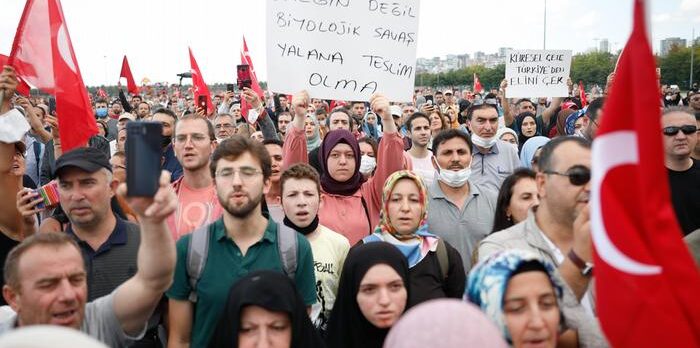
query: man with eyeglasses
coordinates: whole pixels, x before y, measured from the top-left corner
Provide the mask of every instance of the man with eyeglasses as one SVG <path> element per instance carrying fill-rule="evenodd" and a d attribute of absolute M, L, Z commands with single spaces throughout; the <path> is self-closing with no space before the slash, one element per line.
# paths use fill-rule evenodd
<path fill-rule="evenodd" d="M 596 135 L 598 127 L 602 121 L 603 115 L 603 111 L 602 109 L 605 101 L 605 97 L 601 97 L 593 100 L 588 106 L 585 113 L 585 117 L 588 117 L 589 120 L 588 125 L 585 129 L 583 133 L 584 137 L 592 142 Z"/>
<path fill-rule="evenodd" d="M 214 128 L 209 121 L 194 114 L 188 114 L 179 119 L 175 124 L 173 136 L 173 146 L 175 155 L 183 169 L 183 176 L 172 183 L 178 198 L 178 205 L 175 213 L 168 218 L 167 222 L 174 239 L 176 240 L 198 227 L 208 224 L 218 219 L 221 215 L 223 210 L 217 199 L 213 179 L 209 171 L 210 157 L 216 147 L 215 133 Z"/>
<path fill-rule="evenodd" d="M 477 255 L 480 261 L 499 251 L 510 249 L 520 249 L 535 252 L 558 267 L 559 272 L 568 287 L 571 291 L 564 291 L 564 300 L 560 305 L 567 321 L 572 317 L 584 325 L 597 325 L 591 317 L 587 319 L 586 315 L 593 315 L 591 296 L 587 295 L 593 274 L 592 253 L 588 206 L 590 193 L 591 159 L 591 151 L 590 142 L 581 137 L 563 136 L 552 140 L 543 147 L 538 161 L 541 171 L 537 173 L 536 179 L 540 204 L 530 209 L 527 219 L 507 229 L 493 233 L 480 242 Z M 583 334 L 592 332 L 578 327 L 579 343 Z"/>
<path fill-rule="evenodd" d="M 504 179 L 520 166 L 517 150 L 509 144 L 499 139 L 496 135 L 498 127 L 498 115 L 497 102 L 495 98 L 477 99 L 467 110 L 467 125 L 471 130 L 472 149 L 473 157 L 471 166 L 472 172 L 471 178 L 475 184 L 486 186 L 498 191 Z"/>
<path fill-rule="evenodd" d="M 700 162 L 690 157 L 698 142 L 698 131 L 695 118 L 688 109 L 680 107 L 672 107 L 664 110 L 661 117 L 665 160 L 665 164 L 668 169 L 672 203 L 679 223 L 685 235 L 687 235 L 700 227 Z"/>
<path fill-rule="evenodd" d="M 230 114 L 224 113 L 220 113 L 215 117 L 214 121 L 214 125 L 216 136 L 217 141 L 221 142 L 234 134 L 236 130 L 235 125 L 234 118 Z"/>
<path fill-rule="evenodd" d="M 214 152 L 209 169 L 214 178 L 218 200 L 224 209 L 222 217 L 203 229 L 184 236 L 177 242 L 177 260 L 174 281 L 168 293 L 170 328 L 169 347 L 207 347 L 220 318 L 231 286 L 251 271 L 265 269 L 285 271 L 280 250 L 281 238 L 290 236 L 282 234 L 279 225 L 262 214 L 263 198 L 270 188 L 271 164 L 270 156 L 262 143 L 239 135 L 234 135 L 220 144 Z M 292 238 L 296 237 L 296 271 L 288 276 L 292 277 L 305 303 L 309 307 L 316 302 L 314 267 L 310 244 L 301 234 L 294 232 Z M 207 246 L 205 260 L 198 278 L 193 282 L 189 276 L 190 244 L 199 233 L 206 233 Z"/>

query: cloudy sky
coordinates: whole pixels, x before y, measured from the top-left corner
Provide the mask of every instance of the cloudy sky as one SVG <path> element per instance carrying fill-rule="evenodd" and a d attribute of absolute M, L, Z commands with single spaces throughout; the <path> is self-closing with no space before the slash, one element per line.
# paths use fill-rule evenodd
<path fill-rule="evenodd" d="M 265 0 L 62 0 L 63 9 L 83 77 L 87 85 L 116 84 L 123 55 L 127 54 L 136 81 L 146 77 L 154 81 L 177 81 L 176 74 L 189 69 L 187 47 L 191 45 L 207 83 L 234 82 L 242 36 L 245 35 L 260 79 L 265 81 Z M 478 52 L 496 52 L 499 47 L 512 47 L 518 49 L 540 49 L 543 44 L 544 0 L 430 0 L 421 2 L 417 54 L 419 58 Z M 548 0 L 547 5 L 547 48 L 582 52 L 597 45 L 597 39 L 608 38 L 612 50 L 619 50 L 624 44 L 631 30 L 632 0 Z M 690 40 L 693 27 L 700 37 L 700 0 L 651 0 L 651 32 L 654 49 L 658 51 L 660 39 L 676 36 Z M 8 55 L 25 0 L 1 0 L 0 7 L 0 52 Z"/>

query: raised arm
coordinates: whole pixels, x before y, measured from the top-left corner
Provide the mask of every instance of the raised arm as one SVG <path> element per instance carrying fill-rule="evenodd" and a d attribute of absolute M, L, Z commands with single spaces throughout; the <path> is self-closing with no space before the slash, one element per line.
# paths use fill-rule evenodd
<path fill-rule="evenodd" d="M 284 170 L 292 165 L 296 163 L 308 163 L 308 155 L 305 135 L 304 130 L 304 122 L 306 117 L 306 113 L 310 100 L 308 93 L 306 91 L 302 91 L 293 96 L 292 107 L 294 115 L 290 128 L 287 129 L 283 147 L 283 162 L 282 169 Z"/>
<path fill-rule="evenodd" d="M 262 103 L 259 96 L 251 89 L 245 88 L 243 92 L 243 95 L 246 101 L 250 104 L 253 109 L 259 110 L 260 115 L 257 122 L 263 135 L 264 140 L 270 139 L 279 140 L 275 127 L 273 122 L 269 116 L 265 108 L 262 107 Z"/>
<path fill-rule="evenodd" d="M 503 79 L 500 84 L 498 96 L 501 105 L 503 109 L 504 117 L 504 122 L 506 126 L 510 126 L 514 121 L 514 116 L 511 109 L 509 100 L 506 97 L 506 91 L 508 84 L 506 79 Z"/>
<path fill-rule="evenodd" d="M 176 259 L 175 245 L 165 221 L 168 216 L 173 213 L 177 205 L 177 198 L 173 189 L 170 184 L 170 174 L 164 171 L 160 178 L 160 187 L 156 194 L 153 198 L 137 197 L 128 197 L 128 202 L 137 214 L 141 225 L 141 239 L 137 259 L 137 273 L 114 291 L 114 310 L 124 332 L 128 335 L 138 334 L 143 330 L 159 301 L 172 282 Z M 122 184 L 119 189 L 120 194 L 126 193 L 126 185 Z"/>
<path fill-rule="evenodd" d="M 23 97 L 17 98 L 17 102 L 25 111 L 25 115 L 31 127 L 31 131 L 39 137 L 42 143 L 46 143 L 53 138 L 52 137 L 51 133 L 45 130 L 44 126 L 39 118 L 35 113 L 33 107 L 27 98 Z"/>
<path fill-rule="evenodd" d="M 371 201 L 374 205 L 378 212 L 381 207 L 381 198 L 383 186 L 386 179 L 393 173 L 403 169 L 404 165 L 403 146 L 403 141 L 397 130 L 396 126 L 389 110 L 389 100 L 381 94 L 375 94 L 370 98 L 371 110 L 381 117 L 384 130 L 384 134 L 378 148 L 377 161 L 377 167 L 374 176 L 364 185 L 371 185 L 372 189 L 371 193 L 372 197 Z"/>

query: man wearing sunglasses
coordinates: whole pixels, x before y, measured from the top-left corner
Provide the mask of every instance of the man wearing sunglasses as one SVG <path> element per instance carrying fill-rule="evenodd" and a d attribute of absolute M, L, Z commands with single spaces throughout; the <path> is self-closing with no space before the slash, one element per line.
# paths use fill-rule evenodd
<path fill-rule="evenodd" d="M 700 227 L 700 162 L 690 157 L 698 142 L 697 122 L 689 110 L 678 107 L 665 109 L 662 115 L 662 128 L 665 157 L 665 164 L 668 170 L 672 202 L 679 223 L 685 235 L 687 235 Z"/>
<path fill-rule="evenodd" d="M 543 256 L 547 260 L 558 266 L 558 270 L 571 291 L 564 291 L 564 299 L 562 308 L 565 318 L 575 317 L 586 325 L 597 325 L 594 320 L 587 320 L 587 315 L 593 316 L 593 302 L 588 292 L 593 270 L 588 204 L 590 194 L 591 156 L 590 142 L 580 137 L 565 136 L 556 138 L 543 146 L 539 159 L 540 171 L 536 177 L 540 205 L 530 209 L 527 219 L 507 229 L 491 234 L 480 242 L 478 250 L 479 262 L 500 251 L 510 249 L 521 249 L 531 251 Z M 583 336 L 600 330 L 594 327 L 584 328 L 579 327 L 579 343 Z"/>

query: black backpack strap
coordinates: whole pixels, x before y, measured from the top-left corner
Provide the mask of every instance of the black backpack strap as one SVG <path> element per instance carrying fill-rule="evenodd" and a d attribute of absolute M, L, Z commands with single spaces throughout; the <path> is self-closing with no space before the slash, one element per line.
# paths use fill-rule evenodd
<path fill-rule="evenodd" d="M 442 277 L 443 284 L 448 277 L 449 267 L 449 260 L 445 243 L 443 239 L 439 237 L 436 252 Z"/>
<path fill-rule="evenodd" d="M 189 297 L 189 301 L 196 303 L 197 301 L 197 285 L 206 264 L 207 259 L 210 235 L 209 230 L 209 225 L 205 225 L 199 227 L 192 232 L 188 245 L 187 260 L 187 270 L 188 280 L 190 284 L 191 291 Z"/>

